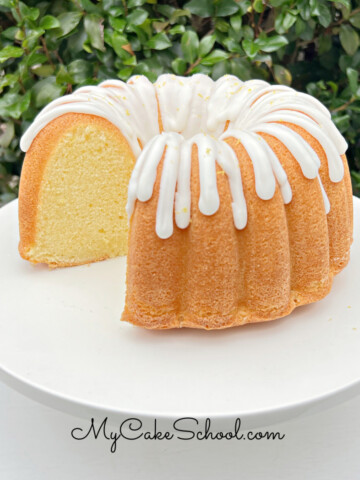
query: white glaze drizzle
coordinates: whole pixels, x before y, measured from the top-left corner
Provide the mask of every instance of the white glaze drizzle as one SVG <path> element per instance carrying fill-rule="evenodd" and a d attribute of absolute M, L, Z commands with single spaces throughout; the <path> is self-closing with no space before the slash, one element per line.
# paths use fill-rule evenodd
<path fill-rule="evenodd" d="M 307 178 L 312 179 L 317 176 L 320 165 L 320 160 L 315 152 L 303 138 L 303 137 L 289 128 L 281 124 L 271 123 L 264 123 L 253 128 L 258 133 L 266 133 L 278 139 L 292 154 L 300 165 L 303 175 Z"/>
<path fill-rule="evenodd" d="M 324 207 L 327 215 L 330 211 L 330 203 L 324 188 L 320 177 L 318 174 L 317 180 L 318 179 L 320 186 L 321 191 L 324 203 Z"/>
<path fill-rule="evenodd" d="M 187 78 L 170 74 L 164 74 L 159 77 L 154 85 L 156 90 L 163 127 L 164 131 L 171 132 L 181 132 L 185 129 L 187 120 L 189 115 L 192 93 L 192 89 L 189 81 Z"/>
<path fill-rule="evenodd" d="M 175 220 L 178 227 L 182 229 L 186 228 L 190 224 L 191 196 L 191 188 L 190 190 L 191 176 L 192 150 L 192 143 L 187 141 L 182 143 L 180 155 L 181 155 L 181 159 L 178 171 L 178 175 L 177 190 L 175 196 Z"/>
<path fill-rule="evenodd" d="M 281 87 L 283 91 L 276 86 L 267 88 L 261 91 L 259 97 L 251 106 L 245 114 L 239 117 L 235 125 L 239 128 L 247 128 L 251 125 L 261 122 L 264 115 L 279 110 L 289 110 L 289 114 L 296 113 L 301 113 L 313 120 L 323 129 L 336 145 L 340 154 L 345 153 L 348 145 L 331 120 L 330 112 L 318 101 L 309 95 L 297 92 L 287 87 Z"/>
<path fill-rule="evenodd" d="M 322 146 L 326 154 L 328 161 L 329 175 L 332 182 L 339 182 L 343 178 L 344 170 L 343 163 L 337 148 L 318 124 L 308 117 L 298 112 L 290 112 L 287 110 L 279 110 L 263 117 L 263 121 L 267 123 L 287 122 L 298 126 L 311 133 L 311 134 Z"/>
<path fill-rule="evenodd" d="M 174 133 L 165 133 L 166 139 L 166 148 L 163 167 L 161 176 L 160 187 L 156 217 L 156 232 L 159 237 L 165 239 L 171 236 L 173 232 L 173 216 L 174 202 L 178 173 L 178 169 L 180 157 L 180 152 L 181 142 L 183 138 L 181 135 Z"/>
<path fill-rule="evenodd" d="M 206 133 L 207 129 L 206 125 L 207 117 L 208 103 L 211 97 L 211 93 L 214 86 L 214 81 L 207 76 L 202 74 L 196 74 L 188 79 L 192 92 L 185 128 L 181 132 L 185 139 L 191 138 L 193 136 L 198 133 Z"/>
<path fill-rule="evenodd" d="M 83 87 L 71 94 L 55 100 L 45 107 L 38 115 L 21 139 L 20 146 L 23 151 L 27 151 L 36 135 L 52 120 L 66 113 L 82 113 L 95 115 L 105 118 L 119 128 L 129 143 L 135 155 L 139 155 L 141 150 L 138 141 L 139 139 L 143 145 L 159 132 L 158 122 L 153 120 L 157 117 L 157 105 L 154 87 L 144 76 L 140 80 L 133 76 L 127 84 L 118 80 L 107 81 L 95 87 Z"/>
<path fill-rule="evenodd" d="M 207 129 L 212 132 L 216 132 L 220 126 L 222 132 L 227 121 L 232 122 L 236 120 L 247 102 L 251 101 L 261 89 L 269 84 L 260 80 L 251 80 L 244 83 L 236 77 L 228 75 L 220 78 L 215 84 L 208 106 Z"/>
<path fill-rule="evenodd" d="M 260 136 L 250 132 L 230 129 L 223 134 L 221 138 L 235 137 L 243 145 L 249 156 L 253 165 L 255 178 L 255 189 L 258 196 L 264 200 L 268 200 L 272 198 L 275 192 L 276 184 L 270 159 L 267 151 L 264 146 L 265 143 Z"/>
<path fill-rule="evenodd" d="M 167 133 L 163 132 L 152 140 L 143 150 L 138 160 L 129 184 L 127 211 L 129 218 L 132 214 L 136 199 L 145 202 L 151 198 L 160 160 L 164 155 L 164 163 L 160 183 L 160 188 L 156 216 L 156 232 L 159 237 L 164 239 L 170 237 L 173 232 L 173 219 L 174 199 L 175 197 L 175 220 L 178 228 L 186 228 L 190 222 L 191 196 L 191 160 L 193 145 L 197 147 L 197 155 L 199 167 L 200 191 L 198 206 L 201 213 L 210 216 L 218 211 L 220 203 L 217 187 L 217 178 L 216 163 L 218 163 L 228 177 L 232 201 L 232 208 L 235 226 L 239 229 L 246 227 L 247 217 L 246 203 L 243 193 L 239 163 L 235 154 L 231 147 L 224 142 L 203 134 L 198 134 L 186 141 L 182 136 L 176 133 Z"/>
<path fill-rule="evenodd" d="M 239 162 L 234 150 L 225 142 L 217 142 L 217 161 L 221 168 L 223 169 L 229 180 L 230 191 L 232 196 L 232 208 L 235 227 L 240 230 L 246 227 L 247 221 L 247 210 L 246 201 L 244 196 Z"/>
<path fill-rule="evenodd" d="M 247 152 L 254 166 L 255 182 L 255 188 L 259 197 L 265 200 L 272 198 L 275 192 L 276 183 L 275 182 L 275 177 L 279 185 L 285 205 L 291 202 L 292 196 L 291 188 L 288 181 L 287 176 L 277 157 L 273 151 L 262 137 L 253 133 L 234 129 L 227 129 L 220 138 L 224 139 L 232 137 L 240 141 Z"/>
<path fill-rule="evenodd" d="M 218 210 L 220 202 L 217 187 L 216 163 L 220 166 L 228 178 L 232 201 L 232 208 L 235 226 L 239 229 L 245 228 L 247 221 L 247 209 L 243 191 L 239 162 L 235 153 L 225 139 L 233 137 L 242 143 L 251 160 L 254 170 L 256 194 L 263 200 L 272 199 L 278 183 L 285 205 L 292 200 L 292 192 L 285 172 L 275 153 L 261 134 L 268 134 L 278 139 L 292 153 L 306 178 L 319 180 L 326 212 L 331 208 L 319 175 L 320 160 L 307 141 L 285 123 L 300 127 L 306 131 L 319 142 L 326 154 L 330 180 L 337 183 L 343 178 L 344 170 L 341 156 L 346 150 L 347 144 L 331 120 L 330 112 L 316 99 L 285 86 L 271 86 L 260 79 L 243 82 L 236 77 L 227 75 L 214 82 L 209 77 L 199 74 L 186 78 L 168 74 L 160 76 L 154 85 L 142 76 L 131 77 L 127 83 L 116 80 L 108 80 L 95 87 L 82 87 L 72 94 L 55 100 L 42 110 L 22 137 L 20 145 L 23 151 L 28 150 L 34 138 L 53 119 L 69 112 L 91 114 L 105 118 L 122 131 L 137 159 L 129 185 L 127 211 L 130 219 L 136 200 L 146 202 L 152 197 L 159 163 L 164 156 L 156 218 L 156 232 L 160 238 L 168 238 L 173 232 L 173 216 L 178 228 L 185 228 L 190 224 L 191 206 L 191 162 L 192 150 L 195 145 L 198 153 L 200 184 L 199 210 L 205 215 L 212 215 Z M 158 111 L 160 115 L 164 133 L 159 132 Z"/>

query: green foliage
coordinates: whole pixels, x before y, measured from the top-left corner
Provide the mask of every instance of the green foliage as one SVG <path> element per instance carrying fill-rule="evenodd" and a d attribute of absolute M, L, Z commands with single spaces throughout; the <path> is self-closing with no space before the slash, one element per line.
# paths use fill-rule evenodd
<path fill-rule="evenodd" d="M 144 74 L 153 82 L 161 73 L 170 72 L 186 76 L 198 72 L 207 74 L 216 79 L 227 73 L 236 75 L 242 79 L 261 78 L 274 83 L 283 83 L 318 97 L 331 111 L 335 122 L 350 144 L 349 159 L 355 187 L 360 191 L 360 97 L 359 71 L 360 67 L 360 0 L 252 0 L 191 0 L 186 2 L 154 0 L 71 0 L 39 1 L 0 0 L 0 205 L 16 196 L 23 155 L 19 149 L 19 138 L 42 107 L 52 100 L 85 84 L 95 84 L 107 78 L 119 78 L 125 81 L 133 74 Z"/>

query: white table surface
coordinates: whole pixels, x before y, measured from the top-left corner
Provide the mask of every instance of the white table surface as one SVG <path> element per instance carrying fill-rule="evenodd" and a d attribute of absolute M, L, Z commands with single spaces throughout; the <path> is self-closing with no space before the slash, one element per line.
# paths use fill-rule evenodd
<path fill-rule="evenodd" d="M 121 441 L 116 452 L 110 454 L 108 441 L 89 439 L 78 442 L 72 439 L 70 433 L 74 426 L 88 428 L 89 421 L 78 419 L 39 404 L 0 384 L 0 480 L 82 480 L 105 479 L 166 480 L 219 479 L 223 480 L 239 478 L 261 480 L 302 480 L 306 479 L 327 480 L 356 480 L 360 478 L 360 396 L 324 412 L 267 428 L 286 434 L 283 441 L 240 442 L 236 441 L 223 442 L 210 441 L 202 442 L 174 440 L 170 442 L 140 441 Z"/>

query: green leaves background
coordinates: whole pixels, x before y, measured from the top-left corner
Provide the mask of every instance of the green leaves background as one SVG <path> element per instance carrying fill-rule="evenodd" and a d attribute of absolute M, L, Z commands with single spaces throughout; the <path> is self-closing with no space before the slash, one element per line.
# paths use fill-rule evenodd
<path fill-rule="evenodd" d="M 162 73 L 169 72 L 187 76 L 196 73 L 205 73 L 216 79 L 226 73 L 237 75 L 240 79 L 261 78 L 273 83 L 284 83 L 311 94 L 320 99 L 332 112 L 334 121 L 345 136 L 350 146 L 348 157 L 351 167 L 355 193 L 360 193 L 360 0 L 252 0 L 192 0 L 183 2 L 178 0 L 58 0 L 52 1 L 20 0 L 0 0 L 0 205 L 16 197 L 23 156 L 19 149 L 19 139 L 38 111 L 50 101 L 85 84 L 96 84 L 107 78 L 118 78 L 125 81 L 133 74 L 143 74 L 153 81 Z"/>

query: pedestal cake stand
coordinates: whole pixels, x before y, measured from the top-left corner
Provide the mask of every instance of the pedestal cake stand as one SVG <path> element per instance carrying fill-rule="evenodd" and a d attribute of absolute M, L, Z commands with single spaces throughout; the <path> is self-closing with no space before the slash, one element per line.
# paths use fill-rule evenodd
<path fill-rule="evenodd" d="M 217 419 L 218 428 L 238 417 L 247 428 L 263 427 L 336 404 L 360 392 L 360 200 L 354 198 L 355 216 L 355 231 L 350 263 L 335 279 L 331 293 L 320 302 L 296 309 L 291 315 L 277 321 L 220 331 L 175 330 L 171 331 L 149 331 L 119 322 L 124 302 L 126 258 L 119 258 L 86 266 L 52 270 L 42 265 L 33 266 L 19 257 L 18 250 L 17 201 L 0 209 L 0 379 L 20 392 L 45 404 L 77 416 L 101 419 L 108 416 L 115 423 L 134 416 L 148 421 L 154 418 L 170 421 L 183 417 L 208 418 Z"/>

